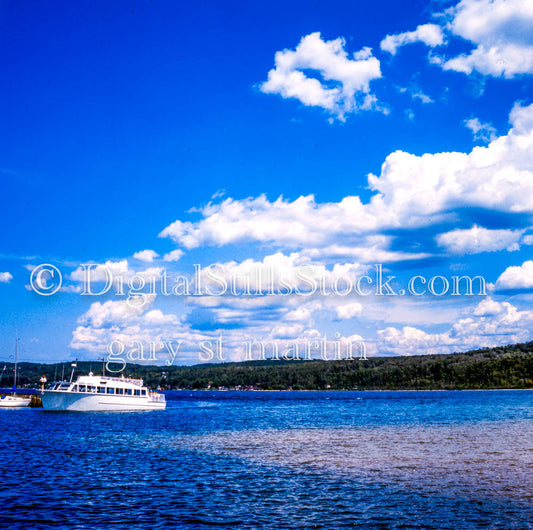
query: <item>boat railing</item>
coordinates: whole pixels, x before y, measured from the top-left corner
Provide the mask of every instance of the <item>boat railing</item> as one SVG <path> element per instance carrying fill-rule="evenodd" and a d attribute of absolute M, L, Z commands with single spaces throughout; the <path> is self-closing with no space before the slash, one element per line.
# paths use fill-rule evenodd
<path fill-rule="evenodd" d="M 108 382 L 126 383 L 141 387 L 143 386 L 143 379 L 137 379 L 121 377 L 103 376 L 80 376 L 77 382 L 83 384 L 86 380 L 85 384 L 91 384 L 95 381 L 99 381 L 104 384 Z M 89 379 L 85 378 L 91 378 Z"/>
<path fill-rule="evenodd" d="M 151 401 L 158 402 L 165 402 L 165 395 L 157 392 L 150 392 L 149 394 Z"/>
<path fill-rule="evenodd" d="M 103 380 L 117 382 L 127 383 L 142 387 L 143 385 L 143 380 L 141 379 L 137 379 L 121 377 L 114 377 L 106 376 L 101 378 Z"/>

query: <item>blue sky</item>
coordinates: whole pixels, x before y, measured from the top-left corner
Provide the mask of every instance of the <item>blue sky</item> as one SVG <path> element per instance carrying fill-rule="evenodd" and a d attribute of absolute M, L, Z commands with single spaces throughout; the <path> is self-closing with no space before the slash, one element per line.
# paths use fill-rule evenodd
<path fill-rule="evenodd" d="M 464 0 L 460 2 L 151 2 L 1 3 L 0 12 L 2 56 L 0 165 L 2 233 L 0 256 L 0 357 L 12 356 L 15 333 L 21 337 L 22 359 L 53 362 L 73 358 L 97 359 L 111 341 L 140 342 L 182 341 L 177 363 L 198 362 L 199 343 L 224 334 L 229 359 L 242 360 L 245 340 L 315 341 L 327 335 L 365 340 L 370 354 L 440 353 L 531 339 L 533 271 L 531 259 L 533 165 L 532 134 L 533 13 L 529 3 L 517 0 Z M 414 276 L 483 275 L 488 285 L 486 296 L 253 296 L 152 296 L 142 308 L 134 308 L 113 288 L 103 296 L 81 296 L 80 265 L 99 264 L 130 278 L 137 273 L 160 278 L 163 267 L 170 277 L 193 274 L 195 264 L 214 265 L 221 276 L 244 278 L 250 271 L 274 269 L 276 277 L 292 277 L 301 266 L 329 279 L 364 275 L 380 264 L 401 289 Z M 63 275 L 63 288 L 51 297 L 40 296 L 29 289 L 30 271 L 43 262 L 57 266 Z"/>

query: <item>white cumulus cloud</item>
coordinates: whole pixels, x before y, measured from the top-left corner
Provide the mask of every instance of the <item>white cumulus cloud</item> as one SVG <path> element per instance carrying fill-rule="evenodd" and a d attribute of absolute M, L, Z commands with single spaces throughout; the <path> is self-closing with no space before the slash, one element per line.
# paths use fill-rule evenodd
<path fill-rule="evenodd" d="M 533 261 L 529 260 L 523 263 L 519 266 L 510 266 L 500 275 L 495 284 L 496 289 L 501 290 L 524 289 L 529 289 L 533 288 Z"/>
<path fill-rule="evenodd" d="M 9 283 L 12 279 L 13 277 L 11 273 L 7 272 L 0 272 L 0 283 Z"/>
<path fill-rule="evenodd" d="M 146 249 L 148 250 L 143 250 L 135 253 L 133 254 L 133 258 L 145 262 L 152 262 L 155 258 L 159 257 L 159 254 L 152 250 Z"/>
<path fill-rule="evenodd" d="M 337 317 L 340 319 L 351 319 L 358 316 L 362 313 L 362 305 L 356 302 L 347 304 L 337 306 L 336 309 Z"/>
<path fill-rule="evenodd" d="M 524 231 L 522 230 L 492 230 L 476 226 L 469 229 L 460 229 L 445 233 L 437 236 L 437 241 L 439 245 L 445 247 L 448 252 L 460 255 L 503 250 L 514 251 L 519 249 L 519 242 Z"/>
<path fill-rule="evenodd" d="M 97 302 L 93 303 L 88 311 L 79 319 L 79 323 L 93 326 L 97 328 L 107 325 L 114 325 L 136 319 L 138 315 L 142 314 L 153 302 L 155 298 L 153 295 L 147 295 L 143 305 L 140 299 L 137 304 L 132 299 L 131 303 L 121 300 L 117 301 Z"/>
<path fill-rule="evenodd" d="M 275 53 L 275 68 L 268 73 L 268 79 L 259 86 L 263 93 L 278 94 L 285 98 L 293 98 L 299 100 L 303 105 L 321 107 L 343 120 L 346 113 L 376 108 L 376 98 L 370 92 L 369 82 L 381 77 L 379 60 L 373 56 L 370 48 L 364 48 L 350 58 L 345 49 L 345 41 L 341 37 L 330 41 L 323 40 L 319 31 L 303 37 L 295 50 L 285 50 Z M 320 79 L 307 74 L 310 70 L 320 75 Z"/>
<path fill-rule="evenodd" d="M 533 73 L 533 2 L 529 0 L 463 0 L 451 11 L 452 17 L 447 29 L 454 35 L 471 42 L 475 46 L 473 50 L 450 59 L 440 61 L 443 68 L 469 74 L 474 70 L 484 75 L 511 78 L 517 75 Z"/>
<path fill-rule="evenodd" d="M 425 24 L 423 25 L 419 25 L 415 30 L 393 35 L 388 35 L 381 41 L 380 46 L 382 50 L 394 55 L 396 54 L 398 48 L 411 43 L 420 42 L 432 47 L 442 45 L 444 41 L 443 33 L 439 25 L 433 24 Z"/>
<path fill-rule="evenodd" d="M 328 253 L 354 257 L 362 261 L 371 261 L 379 254 L 384 258 L 399 259 L 398 251 L 391 253 L 390 246 L 394 239 L 379 232 L 388 229 L 412 229 L 430 226 L 455 219 L 454 210 L 461 208 L 480 208 L 513 214 L 533 213 L 533 105 L 525 107 L 516 104 L 510 115 L 511 129 L 508 133 L 495 139 L 487 146 L 477 146 L 469 153 L 455 152 L 427 153 L 420 156 L 402 151 L 396 151 L 388 155 L 383 164 L 379 175 L 370 174 L 368 178 L 369 188 L 374 192 L 369 201 L 364 204 L 359 196 L 348 196 L 337 202 L 317 203 L 312 195 L 300 197 L 293 201 L 281 198 L 271 201 L 264 196 L 239 200 L 228 198 L 220 203 L 210 203 L 199 211 L 203 218 L 196 222 L 177 220 L 162 231 L 160 236 L 172 238 L 178 244 L 189 249 L 212 245 L 218 246 L 247 242 L 256 242 L 295 249 L 303 249 L 309 256 L 320 255 L 319 249 L 328 249 Z M 472 238 L 474 233 L 460 233 L 444 237 L 443 243 L 462 251 L 461 245 L 451 245 L 452 240 Z M 479 237 L 499 234 L 479 231 Z M 364 247 L 372 248 L 372 253 L 364 253 Z M 405 251 L 400 259 L 410 258 Z"/>
<path fill-rule="evenodd" d="M 179 261 L 184 254 L 183 250 L 177 249 L 176 249 L 164 255 L 163 260 L 163 261 L 168 262 L 174 262 Z"/>
<path fill-rule="evenodd" d="M 491 347 L 513 343 L 524 342 L 532 339 L 533 311 L 527 310 L 521 310 L 508 302 L 497 302 L 488 297 L 472 309 L 469 314 L 459 320 L 448 330 L 442 333 L 429 333 L 417 328 L 406 326 L 401 329 L 390 327 L 378 331 L 377 349 L 382 353 L 393 353 L 401 355 L 439 353 L 449 353 L 484 347 Z"/>

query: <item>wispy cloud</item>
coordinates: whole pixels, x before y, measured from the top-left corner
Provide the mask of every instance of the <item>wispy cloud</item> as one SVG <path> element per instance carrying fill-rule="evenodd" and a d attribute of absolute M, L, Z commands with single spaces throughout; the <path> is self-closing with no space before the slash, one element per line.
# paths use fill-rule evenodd
<path fill-rule="evenodd" d="M 424 93 L 420 87 L 414 84 L 409 85 L 411 86 L 405 87 L 398 87 L 398 92 L 408 94 L 413 100 L 417 100 L 424 104 L 434 103 L 434 101 L 431 97 Z"/>
<path fill-rule="evenodd" d="M 482 123 L 479 119 L 474 117 L 464 120 L 463 123 L 472 133 L 475 141 L 480 141 L 484 143 L 488 143 L 492 141 L 496 138 L 496 129 L 489 123 Z"/>

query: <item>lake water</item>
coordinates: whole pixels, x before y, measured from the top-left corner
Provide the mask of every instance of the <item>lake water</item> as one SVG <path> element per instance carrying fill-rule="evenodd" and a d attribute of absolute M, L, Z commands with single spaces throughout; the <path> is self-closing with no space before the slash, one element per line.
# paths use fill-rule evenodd
<path fill-rule="evenodd" d="M 85 528 L 89 529 L 164 528 L 395 528 L 448 529 L 488 528 L 519 529 L 533 528 L 533 391 L 423 392 L 167 392 L 167 410 L 142 413 L 53 413 L 37 409 L 0 411 L 1 447 L 0 528 Z"/>

